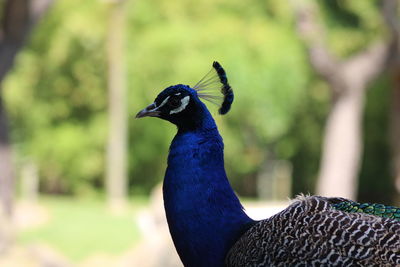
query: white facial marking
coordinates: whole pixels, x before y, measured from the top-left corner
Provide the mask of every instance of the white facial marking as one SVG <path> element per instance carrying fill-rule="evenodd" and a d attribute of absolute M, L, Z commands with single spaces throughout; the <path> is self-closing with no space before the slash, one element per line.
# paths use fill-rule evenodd
<path fill-rule="evenodd" d="M 181 105 L 177 108 L 170 111 L 170 114 L 178 113 L 185 109 L 188 104 L 189 104 L 190 96 L 187 96 L 181 99 Z"/>
<path fill-rule="evenodd" d="M 177 93 L 174 95 L 178 95 L 176 96 L 181 95 L 181 93 Z"/>
<path fill-rule="evenodd" d="M 171 96 L 169 96 L 165 98 L 160 105 L 160 106 L 157 107 L 158 109 L 165 105 L 170 97 Z"/>

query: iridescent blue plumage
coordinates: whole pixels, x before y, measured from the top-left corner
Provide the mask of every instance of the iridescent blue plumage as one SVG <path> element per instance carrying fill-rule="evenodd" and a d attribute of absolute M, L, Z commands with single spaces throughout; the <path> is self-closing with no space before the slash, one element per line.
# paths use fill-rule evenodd
<path fill-rule="evenodd" d="M 239 201 L 228 182 L 224 168 L 223 149 L 223 143 L 211 115 L 206 110 L 204 105 L 198 102 L 198 108 L 204 112 L 202 118 L 203 122 L 201 127 L 194 131 L 179 130 L 172 142 L 168 159 L 168 167 L 165 175 L 163 188 L 164 202 L 169 228 L 176 248 L 181 259 L 185 266 L 223 266 L 225 256 L 234 243 L 254 222 L 245 214 Z"/>

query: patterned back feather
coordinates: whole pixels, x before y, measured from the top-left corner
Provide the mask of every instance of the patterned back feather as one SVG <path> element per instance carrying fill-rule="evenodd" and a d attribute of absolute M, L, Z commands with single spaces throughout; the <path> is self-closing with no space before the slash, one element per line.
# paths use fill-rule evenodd
<path fill-rule="evenodd" d="M 400 208 L 392 206 L 382 205 L 384 204 L 364 203 L 360 203 L 345 199 L 341 198 L 330 198 L 330 201 L 335 209 L 348 212 L 356 212 L 370 214 L 378 216 L 385 218 L 388 218 L 400 221 Z"/>
<path fill-rule="evenodd" d="M 335 209 L 328 198 L 313 196 L 298 199 L 286 209 L 270 218 L 259 222 L 245 233 L 230 250 L 226 258 L 226 266 L 400 266 L 400 222 L 392 219 L 379 217 L 363 213 L 347 212 Z"/>

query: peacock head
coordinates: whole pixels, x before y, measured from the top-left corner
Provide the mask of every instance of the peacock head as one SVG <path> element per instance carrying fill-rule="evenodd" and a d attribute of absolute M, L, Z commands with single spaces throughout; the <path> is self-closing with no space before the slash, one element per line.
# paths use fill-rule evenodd
<path fill-rule="evenodd" d="M 154 102 L 139 112 L 135 118 L 150 117 L 158 117 L 176 124 L 180 128 L 194 128 L 208 112 L 206 106 L 201 102 L 200 98 L 204 99 L 219 106 L 219 113 L 222 115 L 227 113 L 230 109 L 234 97 L 232 89 L 228 83 L 225 71 L 218 62 L 214 62 L 212 70 L 208 73 L 192 88 L 187 85 L 178 84 L 164 89 L 156 98 Z"/>
<path fill-rule="evenodd" d="M 140 118 L 148 116 L 151 117 L 158 117 L 165 120 L 169 121 L 179 126 L 183 123 L 189 120 L 193 120 L 196 113 L 196 109 L 201 105 L 195 90 L 186 85 L 179 84 L 177 85 L 171 86 L 165 89 L 156 97 L 155 101 L 137 114 L 135 118 Z"/>

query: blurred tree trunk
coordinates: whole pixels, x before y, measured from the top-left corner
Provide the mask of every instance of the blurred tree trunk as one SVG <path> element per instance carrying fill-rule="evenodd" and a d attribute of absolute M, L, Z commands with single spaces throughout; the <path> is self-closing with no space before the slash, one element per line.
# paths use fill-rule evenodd
<path fill-rule="evenodd" d="M 12 213 L 13 180 L 13 176 L 12 159 L 10 143 L 9 136 L 9 129 L 8 120 L 2 97 L 0 95 L 0 190 L 1 206 L 1 210 L 2 216 L 10 217 Z"/>
<path fill-rule="evenodd" d="M 396 71 L 393 75 L 392 99 L 391 98 L 390 131 L 391 137 L 390 141 L 392 150 L 392 160 L 394 181 L 397 194 L 395 198 L 395 202 L 399 205 L 400 201 L 400 64 L 396 66 Z"/>
<path fill-rule="evenodd" d="M 2 83 L 6 75 L 13 66 L 16 55 L 24 45 L 31 30 L 48 8 L 52 1 L 50 0 L 6 0 L 1 7 L 0 38 L 0 225 L 0 250 L 4 249 L 7 245 L 8 236 L 7 222 L 10 218 L 12 214 L 12 208 L 14 187 L 13 174 L 12 157 L 9 133 L 9 126 L 6 109 L 3 99 Z"/>
<path fill-rule="evenodd" d="M 34 205 L 37 204 L 38 197 L 39 191 L 39 183 L 38 168 L 36 164 L 32 161 L 30 160 L 25 160 L 21 167 L 20 174 L 20 196 L 23 201 L 30 204 L 30 205 Z"/>
<path fill-rule="evenodd" d="M 10 146 L 8 121 L 4 104 L 0 90 L 0 202 L 1 200 L 0 207 L 0 255 L 7 249 L 9 245 L 13 238 L 13 232 L 11 228 L 12 205 L 12 201 L 14 189 L 13 177 L 12 158 L 11 148 Z M 1 84 L 0 89 L 1 91 Z"/>
<path fill-rule="evenodd" d="M 383 13 L 390 31 L 395 41 L 392 45 L 393 47 L 393 52 L 391 56 L 391 65 L 392 87 L 390 117 L 390 143 L 392 151 L 392 166 L 395 188 L 397 193 L 394 200 L 399 206 L 400 202 L 400 47 L 398 42 L 400 35 L 400 22 L 398 18 L 398 0 L 386 0 L 384 3 Z"/>
<path fill-rule="evenodd" d="M 325 196 L 341 196 L 346 198 L 355 199 L 358 185 L 357 180 L 362 152 L 362 121 L 365 98 L 368 83 L 376 78 L 378 74 L 386 68 L 390 45 L 382 42 L 372 44 L 363 51 L 345 60 L 336 59 L 326 45 L 323 28 L 317 21 L 315 17 L 315 7 L 298 0 L 296 7 L 298 31 L 308 50 L 310 63 L 314 69 L 328 84 L 331 91 L 332 101 L 331 108 L 326 123 L 324 135 L 321 161 L 316 193 Z"/>
<path fill-rule="evenodd" d="M 109 128 L 108 139 L 107 160 L 106 183 L 106 188 L 109 206 L 114 210 L 122 208 L 126 205 L 127 187 L 127 172 L 126 168 L 127 152 L 127 129 L 126 90 L 126 80 L 123 50 L 124 52 L 124 1 L 120 0 L 110 1 L 110 10 L 108 34 L 108 58 L 109 66 L 108 79 L 109 101 Z"/>
<path fill-rule="evenodd" d="M 50 0 L 7 0 L 4 4 L 2 11 L 0 30 L 0 84 L 2 83 L 6 75 L 13 65 L 16 55 L 24 45 L 31 30 L 48 8 L 52 1 Z M 0 194 L 2 210 L 5 214 L 10 215 L 12 210 L 13 176 L 10 142 L 8 134 L 9 130 L 8 121 L 4 101 L 2 101 L 2 89 L 0 86 Z"/>

